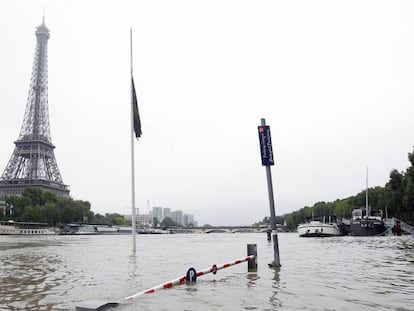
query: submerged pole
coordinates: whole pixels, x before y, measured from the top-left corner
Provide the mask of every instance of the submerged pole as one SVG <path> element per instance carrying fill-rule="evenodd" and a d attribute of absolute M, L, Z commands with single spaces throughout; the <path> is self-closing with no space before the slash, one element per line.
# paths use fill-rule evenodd
<path fill-rule="evenodd" d="M 281 266 L 280 262 L 277 231 L 276 224 L 276 220 L 274 202 L 273 188 L 272 181 L 271 170 L 270 166 L 274 164 L 274 160 L 271 139 L 270 131 L 270 127 L 266 126 L 266 122 L 263 117 L 261 120 L 261 126 L 258 127 L 262 161 L 262 165 L 266 167 L 266 172 L 268 191 L 269 202 L 270 212 L 270 223 L 272 232 L 272 236 L 274 249 L 274 258 L 273 262 L 269 263 L 269 267 L 279 267 Z"/>
<path fill-rule="evenodd" d="M 248 261 L 248 272 L 257 272 L 257 245 L 255 244 L 247 244 L 247 255 L 250 256 L 254 256 L 254 258 L 255 259 Z"/>

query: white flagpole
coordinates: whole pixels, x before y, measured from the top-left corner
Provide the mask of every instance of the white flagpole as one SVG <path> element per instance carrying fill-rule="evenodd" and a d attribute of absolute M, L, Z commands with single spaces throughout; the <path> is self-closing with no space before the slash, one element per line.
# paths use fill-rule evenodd
<path fill-rule="evenodd" d="M 131 182 L 132 192 L 131 190 L 132 196 L 132 229 L 133 241 L 133 245 L 132 249 L 134 254 L 136 253 L 136 219 L 135 196 L 135 176 L 134 153 L 134 124 L 133 101 L 133 88 L 132 84 L 133 78 L 133 69 L 132 46 L 132 27 L 130 30 L 130 57 L 131 65 L 130 63 L 131 85 Z"/>

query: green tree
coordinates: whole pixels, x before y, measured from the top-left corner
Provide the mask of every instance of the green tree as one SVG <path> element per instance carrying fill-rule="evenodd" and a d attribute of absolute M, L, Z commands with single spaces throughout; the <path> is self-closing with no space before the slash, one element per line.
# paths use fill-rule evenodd
<path fill-rule="evenodd" d="M 50 202 L 49 202 L 45 204 L 44 208 L 45 216 L 47 220 L 47 222 L 54 225 L 55 226 L 60 223 L 62 223 L 62 217 L 61 210 L 57 207 L 56 203 Z"/>
<path fill-rule="evenodd" d="M 351 217 L 351 212 L 352 214 L 353 207 L 349 200 L 350 199 L 344 199 L 342 200 L 337 200 L 333 203 L 335 204 L 334 215 L 341 217 L 347 218 Z"/>
<path fill-rule="evenodd" d="M 404 187 L 402 201 L 403 213 L 403 217 L 411 222 L 414 222 L 414 152 L 408 154 L 408 159 L 411 165 L 407 170 L 405 175 L 404 182 Z"/>
<path fill-rule="evenodd" d="M 386 187 L 387 194 L 386 201 L 386 205 L 390 216 L 394 216 L 401 219 L 402 213 L 402 203 L 404 188 L 404 178 L 403 174 L 394 169 L 390 174 L 390 180 L 387 182 Z"/>
<path fill-rule="evenodd" d="M 120 214 L 114 213 L 106 213 L 105 216 L 106 222 L 105 220 L 106 224 L 111 225 L 117 225 L 117 219 L 121 218 L 122 216 Z"/>
<path fill-rule="evenodd" d="M 21 220 L 27 222 L 38 222 L 43 223 L 47 222 L 47 221 L 44 208 L 38 205 L 34 206 L 27 206 L 24 211 L 23 215 L 21 215 Z"/>
<path fill-rule="evenodd" d="M 3 219 L 12 219 L 18 221 L 46 222 L 50 224 L 57 225 L 62 223 L 83 222 L 91 221 L 94 217 L 94 214 L 91 210 L 91 205 L 88 201 L 76 200 L 76 201 L 71 198 L 57 196 L 53 193 L 36 188 L 26 188 L 23 192 L 21 196 L 9 196 L 5 198 L 8 211 L 7 215 L 3 213 Z M 123 217 L 117 213 L 108 218 L 112 223 L 121 222 L 118 218 Z M 12 215 L 8 212 L 11 210 L 13 211 Z"/>
<path fill-rule="evenodd" d="M 171 227 L 182 227 L 181 225 L 174 221 L 169 217 L 165 217 L 161 223 L 160 225 L 162 228 Z"/>
<path fill-rule="evenodd" d="M 295 231 L 297 227 L 298 224 L 295 219 L 292 212 L 289 214 L 285 215 L 287 227 L 288 227 L 290 231 Z"/>
<path fill-rule="evenodd" d="M 122 226 L 126 225 L 126 221 L 124 217 L 122 216 L 118 217 L 115 220 L 115 224 L 118 225 Z"/>
<path fill-rule="evenodd" d="M 98 213 L 96 214 L 95 214 L 91 222 L 95 224 L 106 224 L 106 221 L 105 216 L 104 216 L 99 213 Z"/>

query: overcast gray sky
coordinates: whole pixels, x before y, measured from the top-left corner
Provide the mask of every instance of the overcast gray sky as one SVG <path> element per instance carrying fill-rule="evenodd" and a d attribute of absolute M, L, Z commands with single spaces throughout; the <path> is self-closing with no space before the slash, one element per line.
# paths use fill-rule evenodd
<path fill-rule="evenodd" d="M 35 27 L 40 24 L 46 5 L 46 24 L 51 33 L 48 49 L 49 63 L 49 105 L 52 140 L 63 181 L 70 186 L 72 198 L 91 201 L 93 212 L 130 214 L 131 199 L 130 174 L 130 66 L 129 29 L 133 27 L 134 53 L 134 74 L 144 135 L 135 146 L 136 184 L 136 206 L 143 212 L 148 212 L 147 203 L 193 214 L 200 223 L 247 225 L 269 216 L 265 169 L 261 165 L 257 128 L 263 116 L 271 127 L 276 164 L 272 169 L 277 216 L 322 201 L 329 201 L 354 195 L 365 188 L 365 168 L 369 165 L 369 186 L 386 184 L 392 169 L 405 170 L 408 165 L 407 153 L 412 151 L 414 127 L 414 2 L 373 0 L 315 1 L 169 0 L 127 1 L 78 0 L 64 1 L 22 1 L 0 0 L 0 36 L 2 40 L 0 52 L 0 169 L 2 173 L 12 153 L 22 125 L 35 48 Z"/>

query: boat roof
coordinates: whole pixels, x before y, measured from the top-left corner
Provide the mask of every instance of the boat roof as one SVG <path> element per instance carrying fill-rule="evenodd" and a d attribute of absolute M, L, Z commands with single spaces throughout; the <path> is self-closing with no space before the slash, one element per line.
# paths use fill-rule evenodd
<path fill-rule="evenodd" d="M 4 220 L 0 222 L 5 223 L 11 224 L 28 225 L 42 225 L 46 226 L 50 224 L 46 223 L 32 222 L 23 222 L 11 220 Z"/>

